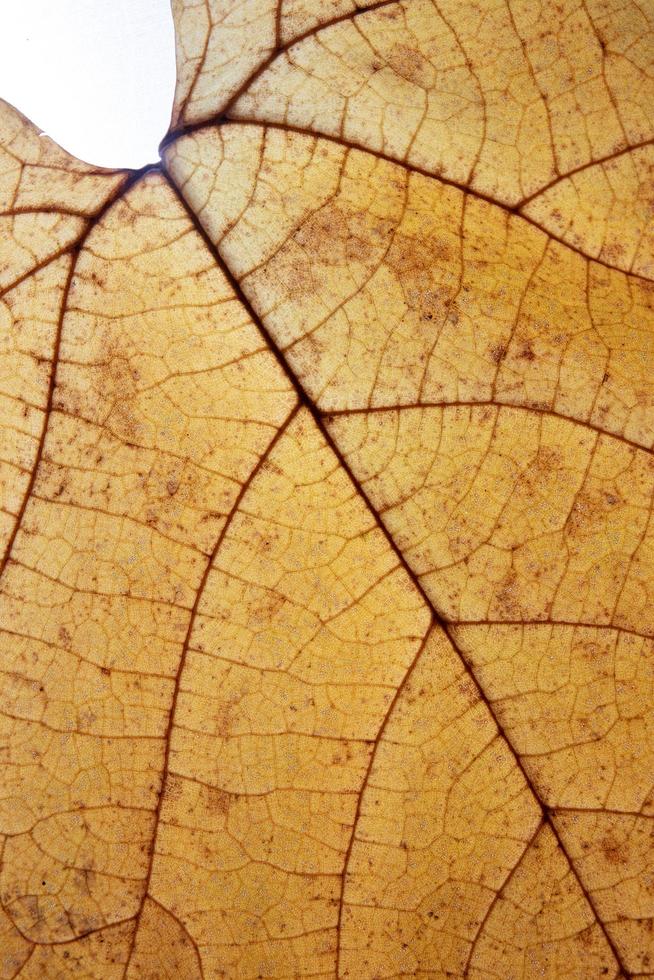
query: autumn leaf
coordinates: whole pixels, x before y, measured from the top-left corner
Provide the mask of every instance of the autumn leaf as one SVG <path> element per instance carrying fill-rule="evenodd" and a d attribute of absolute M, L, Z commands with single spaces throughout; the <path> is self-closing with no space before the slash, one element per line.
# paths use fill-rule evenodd
<path fill-rule="evenodd" d="M 158 163 L 138 172 L 101 170 L 73 160 L 6 104 L 0 104 L 1 573 L 0 978 L 119 980 L 298 978 L 654 978 L 654 11 L 636 0 L 509 0 L 386 0 L 363 7 L 354 0 L 175 0 L 178 76 L 172 122 Z"/>

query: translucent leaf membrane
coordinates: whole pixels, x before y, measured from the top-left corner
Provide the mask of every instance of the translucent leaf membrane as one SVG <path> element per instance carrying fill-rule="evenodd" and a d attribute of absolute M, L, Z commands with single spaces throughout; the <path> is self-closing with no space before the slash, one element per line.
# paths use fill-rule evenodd
<path fill-rule="evenodd" d="M 6 104 L 0 107 L 0 591 L 0 979 L 185 980 L 277 978 L 622 978 L 654 976 L 653 790 L 654 332 L 651 157 L 654 53 L 650 12 L 639 3 L 387 2 L 181 3 L 175 3 L 179 86 L 161 163 L 138 172 L 105 172 L 70 158 Z"/>
<path fill-rule="evenodd" d="M 650 283 L 584 258 L 517 216 L 431 178 L 332 141 L 286 132 L 278 127 L 228 125 L 200 130 L 179 140 L 165 153 L 168 167 L 258 311 L 289 364 L 321 411 L 460 402 L 518 405 L 572 418 L 650 448 L 653 440 L 654 293 Z"/>

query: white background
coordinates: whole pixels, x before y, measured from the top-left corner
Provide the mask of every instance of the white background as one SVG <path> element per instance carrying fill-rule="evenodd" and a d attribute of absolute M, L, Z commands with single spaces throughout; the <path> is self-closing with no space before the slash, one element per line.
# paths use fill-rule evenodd
<path fill-rule="evenodd" d="M 92 164 L 113 167 L 139 167 L 158 160 L 157 148 L 168 127 L 173 97 L 175 74 L 173 26 L 169 0 L 0 0 L 0 98 L 9 102 L 72 154 Z"/>

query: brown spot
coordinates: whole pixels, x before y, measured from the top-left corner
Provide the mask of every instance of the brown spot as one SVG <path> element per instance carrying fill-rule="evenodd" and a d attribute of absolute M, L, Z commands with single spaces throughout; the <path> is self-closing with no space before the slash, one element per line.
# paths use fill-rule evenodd
<path fill-rule="evenodd" d="M 515 619 L 519 619 L 522 613 L 519 595 L 518 594 L 518 583 L 515 570 L 511 569 L 506 577 L 496 595 L 496 601 L 498 605 L 500 618 Z"/>
<path fill-rule="evenodd" d="M 284 284 L 290 296 L 304 297 L 307 293 L 313 294 L 319 291 L 320 281 L 314 270 L 312 263 L 303 257 L 292 259 L 284 264 Z"/>
<path fill-rule="evenodd" d="M 625 247 L 621 244 L 617 242 L 613 242 L 609 245 L 604 245 L 600 253 L 600 259 L 611 264 L 619 265 L 623 264 L 625 257 Z"/>
<path fill-rule="evenodd" d="M 423 296 L 430 291 L 428 287 L 432 279 L 434 265 L 445 265 L 453 260 L 452 250 L 446 240 L 428 235 L 423 238 L 416 238 L 399 232 L 394 235 L 392 244 L 388 252 L 387 261 L 400 280 L 410 300 L 412 288 L 417 296 Z M 439 291 L 431 289 L 432 296 L 441 295 L 441 303 L 445 300 L 452 301 L 453 288 L 446 288 Z"/>
<path fill-rule="evenodd" d="M 587 534 L 601 524 L 609 508 L 620 502 L 616 497 L 610 501 L 604 493 L 599 491 L 593 493 L 583 492 L 578 495 L 572 508 L 566 524 L 566 530 L 568 534 Z"/>
<path fill-rule="evenodd" d="M 472 679 L 466 676 L 463 679 L 458 686 L 458 691 L 466 701 L 468 707 L 472 707 L 478 702 L 479 698 L 476 688 Z"/>
<path fill-rule="evenodd" d="M 309 375 L 315 375 L 320 369 L 325 352 L 325 347 L 313 334 L 304 339 L 298 351 L 296 364 L 302 368 Z"/>
<path fill-rule="evenodd" d="M 601 849 L 605 859 L 611 865 L 627 864 L 627 854 L 624 845 L 619 842 L 613 835 L 609 833 L 600 842 Z"/>
<path fill-rule="evenodd" d="M 417 51 L 413 48 L 402 44 L 397 44 L 392 47 L 388 57 L 388 65 L 395 73 L 414 85 L 424 88 L 430 88 L 433 77 L 433 69 L 429 62 Z"/>
<path fill-rule="evenodd" d="M 212 813 L 226 815 L 229 811 L 232 800 L 232 794 L 219 789 L 215 787 L 209 787 L 207 790 L 207 809 Z"/>
<path fill-rule="evenodd" d="M 89 278 L 92 283 L 100 289 L 104 289 L 107 283 L 106 276 L 101 272 L 97 270 L 93 270 L 90 274 Z"/>
<path fill-rule="evenodd" d="M 263 625 L 268 625 L 274 620 L 285 603 L 284 596 L 272 591 L 267 591 L 256 603 L 252 603 L 251 613 L 248 617 L 248 625 L 254 629 L 258 629 Z M 268 550 L 270 546 L 268 542 L 268 547 L 262 544 L 262 551 Z"/>
<path fill-rule="evenodd" d="M 216 733 L 219 737 L 226 738 L 230 737 L 233 718 L 233 710 L 239 699 L 235 696 L 228 700 L 218 702 L 216 709 L 215 722 Z"/>
<path fill-rule="evenodd" d="M 182 797 L 182 780 L 176 775 L 169 773 L 166 779 L 164 790 L 164 798 L 166 802 L 176 802 Z"/>

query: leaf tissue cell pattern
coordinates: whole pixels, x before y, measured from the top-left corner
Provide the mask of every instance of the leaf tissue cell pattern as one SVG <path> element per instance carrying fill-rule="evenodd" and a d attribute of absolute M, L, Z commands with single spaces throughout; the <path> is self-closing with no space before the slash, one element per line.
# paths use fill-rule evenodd
<path fill-rule="evenodd" d="M 159 162 L 138 172 L 101 170 L 69 157 L 9 106 L 0 105 L 0 980 L 193 980 L 275 978 L 654 978 L 654 9 L 634 0 L 481 0 L 278 1 L 174 0 L 178 78 L 171 124 Z"/>

